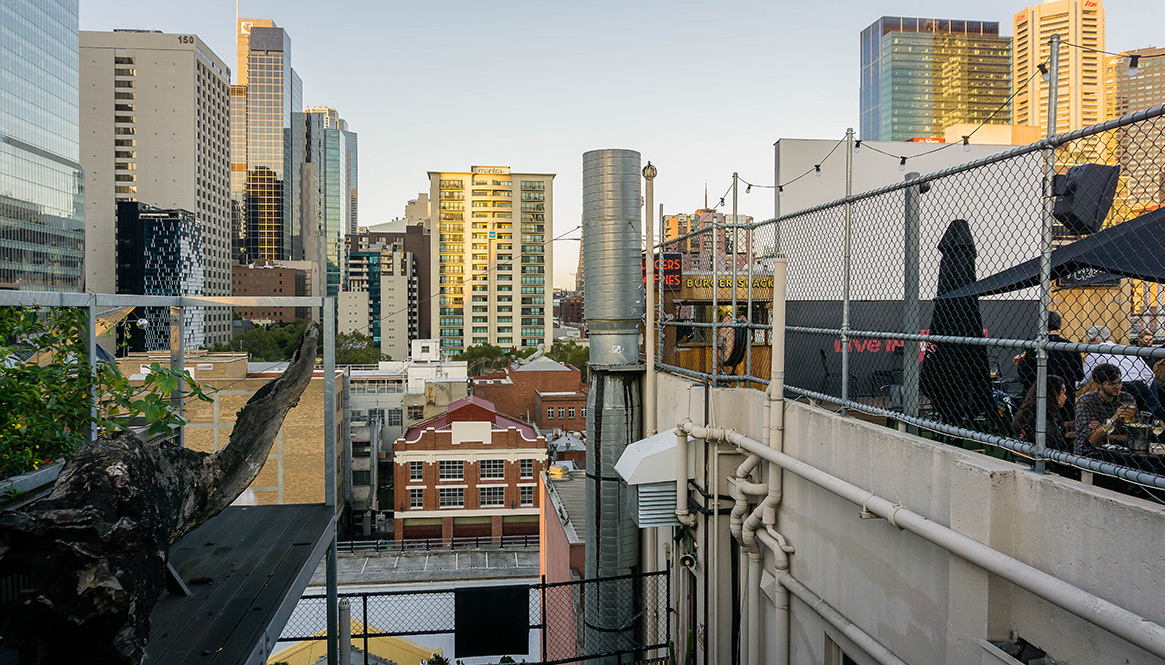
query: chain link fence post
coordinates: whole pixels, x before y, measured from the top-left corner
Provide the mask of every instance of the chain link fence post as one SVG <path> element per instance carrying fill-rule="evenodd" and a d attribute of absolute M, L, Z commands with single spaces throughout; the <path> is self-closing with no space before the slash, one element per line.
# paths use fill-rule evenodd
<path fill-rule="evenodd" d="M 1035 410 L 1035 444 L 1037 451 L 1034 469 L 1038 474 L 1046 472 L 1047 412 L 1047 358 L 1048 326 L 1050 299 L 1050 284 L 1053 211 L 1053 183 L 1056 151 L 1050 140 L 1056 135 L 1057 122 L 1060 34 L 1054 33 L 1049 40 L 1050 58 L 1050 73 L 1047 118 L 1047 142 L 1043 149 L 1043 207 L 1039 267 L 1039 324 L 1037 336 L 1037 388 Z"/>
<path fill-rule="evenodd" d="M 845 146 L 846 158 L 844 222 L 843 291 L 841 337 L 842 350 L 841 369 L 841 400 L 844 404 L 849 401 L 850 389 L 850 350 L 849 346 L 852 246 L 852 203 L 849 199 L 852 194 L 853 128 L 847 128 Z M 841 416 L 848 416 L 848 408 L 844 406 L 841 409 Z"/>
<path fill-rule="evenodd" d="M 904 189 L 905 208 L 904 213 L 904 310 L 903 333 L 914 335 L 921 332 L 920 283 L 920 237 L 921 217 L 920 200 L 922 184 Z M 904 414 L 915 417 L 919 415 L 920 392 L 919 386 L 920 374 L 919 350 L 921 342 L 903 340 L 903 365 L 902 408 Z M 907 182 L 920 178 L 920 172 L 910 172 L 904 177 Z M 917 426 L 910 425 L 905 429 L 912 434 L 918 434 Z"/>

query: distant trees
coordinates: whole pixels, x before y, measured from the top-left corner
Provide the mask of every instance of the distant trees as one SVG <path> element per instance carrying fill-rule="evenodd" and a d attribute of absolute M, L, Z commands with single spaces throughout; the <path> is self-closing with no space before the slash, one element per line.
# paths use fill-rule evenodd
<path fill-rule="evenodd" d="M 383 360 L 391 360 L 390 356 L 383 354 L 373 338 L 359 332 L 341 333 L 336 336 L 335 361 L 338 365 L 354 364 L 359 365 L 374 365 Z"/>
<path fill-rule="evenodd" d="M 242 351 L 249 354 L 251 360 L 261 362 L 273 362 L 291 359 L 298 347 L 308 320 L 298 319 L 292 323 L 267 327 L 258 326 L 237 336 L 230 343 L 219 343 L 212 346 L 209 351 L 216 352 Z"/>
<path fill-rule="evenodd" d="M 467 362 L 467 372 L 469 376 L 477 376 L 492 371 L 499 371 L 505 369 L 512 357 L 510 350 L 486 343 L 481 345 L 471 346 L 461 353 L 454 356 L 454 360 Z"/>
<path fill-rule="evenodd" d="M 581 374 L 581 379 L 584 383 L 588 381 L 589 347 L 581 346 L 572 341 L 556 342 L 546 355 L 557 362 L 569 364 L 579 369 Z"/>

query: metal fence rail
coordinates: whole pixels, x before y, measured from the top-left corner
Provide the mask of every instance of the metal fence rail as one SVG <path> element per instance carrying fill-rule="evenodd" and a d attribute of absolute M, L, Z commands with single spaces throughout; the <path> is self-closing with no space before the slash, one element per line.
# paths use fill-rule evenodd
<path fill-rule="evenodd" d="M 901 173 L 902 182 L 852 193 L 853 167 L 847 157 L 845 186 L 832 201 L 746 225 L 714 208 L 666 220 L 657 251 L 682 260 L 684 289 L 670 293 L 660 289 L 656 316 L 660 342 L 657 367 L 716 385 L 768 385 L 773 258 L 787 256 L 786 388 L 793 394 L 892 419 L 909 426 L 988 444 L 1032 459 L 1039 469 L 1048 461 L 1165 489 L 1165 434 L 1159 424 L 1165 412 L 1165 322 L 1165 120 L 1165 105 L 925 174 Z M 889 170 L 906 165 L 891 144 L 861 144 L 850 134 L 825 155 L 873 150 Z M 1100 391 L 1090 372 L 1104 363 L 1113 365 L 1122 383 L 1120 390 Z M 1122 400 L 1130 400 L 1137 413 L 1115 412 Z M 1106 430 L 1090 440 L 1098 424 Z"/>
<path fill-rule="evenodd" d="M 596 579 L 526 584 L 529 595 L 527 625 L 531 631 L 537 630 L 538 652 L 531 661 L 546 665 L 580 662 L 595 658 L 612 657 L 621 662 L 632 662 L 632 657 L 661 657 L 671 641 L 668 615 L 670 570 Z M 351 638 L 362 645 L 364 663 L 371 662 L 369 639 L 381 637 L 405 637 L 431 648 L 443 636 L 447 642 L 457 631 L 456 589 L 340 593 L 338 597 L 348 601 L 350 610 Z M 325 594 L 303 595 L 279 642 L 323 641 Z M 625 620 L 617 624 L 605 623 L 612 612 Z M 592 610 L 602 607 L 602 617 Z"/>
<path fill-rule="evenodd" d="M 512 549 L 517 548 L 537 548 L 539 544 L 539 535 L 517 535 L 515 536 L 503 536 L 495 538 L 490 536 L 474 537 L 433 538 L 394 540 L 370 540 L 342 541 L 337 544 L 337 551 L 341 553 L 366 553 L 419 551 L 461 549 L 492 548 Z"/>

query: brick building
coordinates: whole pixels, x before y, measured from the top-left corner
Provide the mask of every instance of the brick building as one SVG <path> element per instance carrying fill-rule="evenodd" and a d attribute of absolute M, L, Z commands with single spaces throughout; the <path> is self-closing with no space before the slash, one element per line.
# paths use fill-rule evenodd
<path fill-rule="evenodd" d="M 310 283 L 307 270 L 271 265 L 253 265 L 243 266 L 237 265 L 232 267 L 232 296 L 309 296 Z M 310 308 L 302 307 L 265 307 L 234 307 L 234 313 L 246 320 L 267 323 L 290 323 L 298 319 L 310 317 Z"/>
<path fill-rule="evenodd" d="M 453 403 L 445 413 L 411 428 L 393 444 L 394 478 L 394 532 L 397 540 L 516 536 L 538 534 L 540 496 L 537 490 L 538 478 L 547 462 L 547 442 L 531 426 L 499 413 L 493 404 L 479 397 L 471 396 Z"/>
<path fill-rule="evenodd" d="M 547 357 L 540 357 L 522 365 L 512 365 L 504 373 L 473 378 L 473 394 L 496 404 L 498 412 L 511 414 L 532 423 L 542 430 L 586 431 L 586 389 L 581 380 L 581 371 L 570 365 L 557 362 Z"/>
<path fill-rule="evenodd" d="M 555 303 L 555 317 L 564 323 L 579 323 L 583 322 L 583 296 L 580 294 L 572 294 L 562 298 Z"/>

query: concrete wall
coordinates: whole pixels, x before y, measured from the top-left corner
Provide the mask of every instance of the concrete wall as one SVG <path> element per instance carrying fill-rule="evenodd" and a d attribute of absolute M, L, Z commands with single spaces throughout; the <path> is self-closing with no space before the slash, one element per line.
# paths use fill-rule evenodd
<path fill-rule="evenodd" d="M 1052 475 L 1037 476 L 1025 467 L 829 413 L 798 401 L 787 404 L 785 451 L 792 456 L 875 493 L 1153 621 L 1165 624 L 1165 549 L 1160 545 L 1165 526 L 1165 507 Z M 1060 663 L 1160 663 L 1157 658 L 910 533 L 899 531 L 883 519 L 860 520 L 860 508 L 786 472 L 778 528 L 797 550 L 790 556 L 791 574 L 908 663 L 982 663 L 984 654 L 980 639 L 1007 639 L 1012 632 L 1045 650 Z M 792 663 L 825 663 L 826 636 L 830 636 L 858 663 L 870 662 L 795 598 L 791 605 Z M 761 441 L 764 393 L 743 389 L 713 391 L 709 420 L 715 425 L 734 428 Z M 703 387 L 672 376 L 660 376 L 659 421 L 661 428 L 688 416 L 703 421 Z M 731 600 L 727 591 L 712 594 L 720 608 L 720 656 L 708 662 L 728 662 Z M 767 661 L 772 653 L 772 601 L 762 597 L 762 639 Z M 711 589 L 728 590 L 729 551 L 720 536 L 720 573 Z M 696 482 L 704 483 L 702 444 L 692 444 Z M 701 551 L 696 589 L 710 573 L 711 551 Z M 719 459 L 720 476 L 727 477 L 741 457 L 729 454 Z M 697 622 L 703 622 L 704 603 L 700 600 Z M 717 531 L 727 531 L 727 518 L 721 518 Z M 703 543 L 703 519 L 696 539 Z M 764 565 L 772 572 L 770 555 Z"/>

